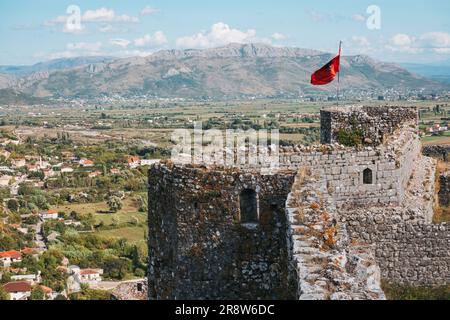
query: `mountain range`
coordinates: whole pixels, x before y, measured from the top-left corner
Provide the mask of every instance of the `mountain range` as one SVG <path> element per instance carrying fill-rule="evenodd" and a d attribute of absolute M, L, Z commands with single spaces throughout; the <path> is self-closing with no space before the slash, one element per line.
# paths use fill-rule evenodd
<path fill-rule="evenodd" d="M 224 47 L 201 50 L 168 50 L 160 51 L 146 57 L 119 58 L 105 57 L 91 57 L 55 60 L 30 66 L 0 66 L 0 89 L 4 89 L 0 94 L 0 103 L 5 93 L 13 91 L 29 97 L 42 98 L 56 97 L 79 98 L 92 98 L 117 95 L 124 96 L 147 95 L 171 98 L 177 97 L 192 98 L 208 97 L 217 98 L 236 98 L 246 96 L 268 97 L 279 96 L 296 96 L 301 91 L 306 94 L 335 90 L 335 85 L 314 87 L 309 84 L 311 72 L 322 66 L 332 58 L 332 54 L 307 49 L 274 47 L 263 44 L 231 44 Z M 400 66 L 375 60 L 367 56 L 358 55 L 342 57 L 341 86 L 343 90 L 421 89 L 437 90 L 449 87 L 447 85 L 410 72 Z"/>

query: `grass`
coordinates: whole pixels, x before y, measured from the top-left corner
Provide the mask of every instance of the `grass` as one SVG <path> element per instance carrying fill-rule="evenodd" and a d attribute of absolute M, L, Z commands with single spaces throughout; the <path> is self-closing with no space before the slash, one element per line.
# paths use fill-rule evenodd
<path fill-rule="evenodd" d="M 141 248 L 142 248 L 144 252 L 147 252 L 147 244 L 145 239 L 145 235 L 148 229 L 147 226 L 143 227 L 136 226 L 138 227 L 128 227 L 116 229 L 99 231 L 95 234 L 99 236 L 110 239 L 119 239 L 124 238 L 130 243 L 136 245 Z"/>
<path fill-rule="evenodd" d="M 130 222 L 136 222 L 135 217 L 140 225 L 133 227 L 124 227 L 114 228 L 110 230 L 101 230 L 95 233 L 97 235 L 106 238 L 112 238 L 117 239 L 124 238 L 132 244 L 135 244 L 140 247 L 146 252 L 147 248 L 145 237 L 148 228 L 146 223 L 147 221 L 147 212 L 138 212 L 138 208 L 132 198 L 126 198 L 123 202 L 123 208 L 118 212 L 113 214 L 100 212 L 108 212 L 108 207 L 106 202 L 81 204 L 72 204 L 64 205 L 54 208 L 60 211 L 68 212 L 75 211 L 83 215 L 91 213 L 94 215 L 95 223 L 98 224 L 102 221 L 105 226 L 113 226 L 113 219 L 116 219 L 119 224 Z"/>
<path fill-rule="evenodd" d="M 147 228 L 145 227 L 127 227 L 123 228 L 108 230 L 103 230 L 98 232 L 97 234 L 103 237 L 110 238 L 124 238 L 131 242 L 131 243 L 135 243 L 135 244 L 143 242 L 145 243 L 145 235 Z"/>
<path fill-rule="evenodd" d="M 123 208 L 115 214 L 107 213 L 109 209 L 106 202 L 95 203 L 77 204 L 69 204 L 55 207 L 56 210 L 61 211 L 68 213 L 75 211 L 83 215 L 91 213 L 94 215 L 95 221 L 97 224 L 101 222 L 105 225 L 111 225 L 113 222 L 113 218 L 118 219 L 118 223 L 124 223 L 134 221 L 134 218 L 137 218 L 139 223 L 145 223 L 147 220 L 147 213 L 143 212 L 138 212 L 138 209 L 132 198 L 126 198 L 123 202 Z"/>
<path fill-rule="evenodd" d="M 422 143 L 425 145 L 441 144 L 442 145 L 450 144 L 450 131 L 446 131 L 443 136 L 429 136 L 422 138 Z"/>
<path fill-rule="evenodd" d="M 428 287 L 416 287 L 403 285 L 399 285 L 383 283 L 382 288 L 385 293 L 388 300 L 450 300 L 450 286 Z"/>

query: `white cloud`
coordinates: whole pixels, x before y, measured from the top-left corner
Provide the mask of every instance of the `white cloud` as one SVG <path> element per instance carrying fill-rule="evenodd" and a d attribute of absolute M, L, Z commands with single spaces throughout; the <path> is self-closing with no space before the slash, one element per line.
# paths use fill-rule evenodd
<path fill-rule="evenodd" d="M 101 49 L 102 45 L 102 43 L 100 42 L 91 43 L 83 42 L 80 42 L 76 43 L 71 43 L 67 44 L 67 50 L 74 51 L 97 51 Z"/>
<path fill-rule="evenodd" d="M 120 15 L 116 13 L 113 9 L 105 8 L 104 7 L 99 9 L 85 11 L 80 17 L 81 23 L 81 29 L 67 29 L 66 24 L 70 16 L 66 15 L 59 16 L 55 18 L 44 22 L 43 25 L 47 27 L 53 27 L 59 25 L 64 25 L 62 31 L 68 33 L 78 33 L 85 30 L 85 26 L 83 26 L 83 23 L 109 23 L 103 26 L 98 30 L 101 32 L 113 32 L 113 28 L 110 23 L 138 23 L 140 18 L 124 14 Z"/>
<path fill-rule="evenodd" d="M 110 24 L 106 24 L 108 25 L 104 25 L 99 28 L 99 31 L 102 33 L 112 33 L 117 31 L 116 28 L 115 28 Z"/>
<path fill-rule="evenodd" d="M 123 14 L 124 15 L 117 15 L 113 9 L 103 8 L 93 10 L 87 10 L 82 16 L 81 21 L 84 22 L 127 22 L 134 23 L 139 22 L 139 18 L 135 17 Z"/>
<path fill-rule="evenodd" d="M 366 37 L 362 36 L 352 36 L 351 40 L 352 40 L 353 43 L 362 47 L 368 47 L 370 46 L 370 42 Z"/>
<path fill-rule="evenodd" d="M 119 46 L 125 48 L 131 43 L 131 41 L 124 39 L 111 39 L 110 42 L 110 44 L 117 46 Z"/>
<path fill-rule="evenodd" d="M 430 49 L 438 53 L 448 53 L 450 50 L 450 35 L 449 33 L 441 32 L 431 32 L 423 34 L 422 34 L 419 39 L 420 46 L 426 49 Z"/>
<path fill-rule="evenodd" d="M 284 40 L 288 37 L 283 34 L 277 32 L 273 34 L 272 34 L 271 38 L 273 38 L 273 39 L 278 41 L 280 40 Z"/>
<path fill-rule="evenodd" d="M 253 29 L 249 29 L 245 31 L 230 28 L 227 24 L 221 22 L 214 24 L 209 32 L 201 32 L 191 36 L 187 36 L 176 39 L 176 46 L 182 48 L 208 48 L 220 46 L 232 43 L 264 42 L 269 43 L 270 39 L 258 39 L 256 36 L 256 31 Z"/>
<path fill-rule="evenodd" d="M 150 47 L 159 46 L 167 43 L 168 41 L 165 35 L 162 31 L 156 31 L 153 35 L 147 34 L 141 38 L 139 38 L 134 41 L 134 45 L 137 47 Z"/>
<path fill-rule="evenodd" d="M 406 34 L 396 34 L 390 39 L 390 43 L 395 46 L 402 47 L 409 47 L 413 43 L 414 39 L 408 35 Z"/>
<path fill-rule="evenodd" d="M 430 32 L 417 36 L 413 36 L 405 34 L 397 34 L 392 37 L 389 42 L 386 46 L 387 49 L 394 52 L 402 52 L 415 54 L 416 53 L 430 52 L 438 54 L 446 54 L 450 53 L 450 34 L 445 32 Z"/>
<path fill-rule="evenodd" d="M 141 16 L 151 15 L 159 12 L 160 10 L 156 8 L 150 6 L 146 6 L 141 12 Z"/>

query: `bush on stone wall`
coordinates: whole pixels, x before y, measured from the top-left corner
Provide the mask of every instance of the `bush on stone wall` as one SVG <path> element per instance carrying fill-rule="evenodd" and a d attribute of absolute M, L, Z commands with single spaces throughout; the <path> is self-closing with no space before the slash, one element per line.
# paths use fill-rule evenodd
<path fill-rule="evenodd" d="M 337 142 L 341 144 L 348 147 L 352 147 L 359 146 L 363 144 L 364 132 L 360 129 L 355 129 L 351 131 L 347 131 L 347 130 L 342 129 L 337 132 Z"/>

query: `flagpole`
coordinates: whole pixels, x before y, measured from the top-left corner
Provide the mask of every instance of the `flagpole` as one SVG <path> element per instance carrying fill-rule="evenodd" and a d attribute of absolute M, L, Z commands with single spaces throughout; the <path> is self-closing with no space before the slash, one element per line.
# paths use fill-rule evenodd
<path fill-rule="evenodd" d="M 338 75 L 337 92 L 337 105 L 339 108 L 339 102 L 340 86 L 340 60 L 339 62 L 339 70 Z M 339 59 L 340 59 L 341 53 L 342 41 L 340 41 L 339 48 Z"/>

